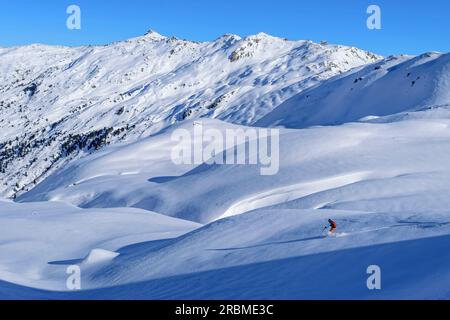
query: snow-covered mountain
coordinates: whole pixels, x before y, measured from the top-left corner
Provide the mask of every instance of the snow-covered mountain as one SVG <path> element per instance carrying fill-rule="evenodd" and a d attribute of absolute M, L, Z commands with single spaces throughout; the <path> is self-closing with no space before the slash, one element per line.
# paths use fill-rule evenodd
<path fill-rule="evenodd" d="M 215 118 L 241 124 L 252 124 L 290 97 L 326 79 L 356 67 L 379 60 L 379 56 L 355 48 L 336 45 L 318 44 L 308 41 L 289 41 L 262 33 L 242 39 L 235 35 L 225 35 L 214 41 L 201 43 L 165 37 L 152 30 L 144 36 L 104 46 L 68 47 L 55 47 L 40 45 L 0 49 L 0 159 L 1 195 L 10 197 L 28 190 L 83 151 L 87 153 L 102 148 L 106 143 L 129 142 L 156 132 L 169 125 L 187 119 L 202 117 Z"/>
<path fill-rule="evenodd" d="M 437 53 L 382 58 L 354 48 L 301 41 L 295 42 L 260 34 L 243 39 L 229 34 L 211 42 L 196 43 L 149 33 L 145 36 L 101 47 L 65 48 L 38 45 L 0 50 L 0 124 L 1 130 L 0 167 L 3 195 L 17 195 L 16 201 L 0 200 L 0 298 L 245 299 L 405 299 L 450 299 L 450 274 L 450 55 Z M 180 128 L 195 140 L 203 132 L 195 130 L 200 126 L 225 135 L 227 130 L 256 130 L 255 126 L 279 128 L 279 171 L 273 176 L 261 176 L 260 165 L 199 163 L 176 165 L 171 154 L 178 143 L 171 135 Z M 67 292 L 67 266 L 79 265 L 82 272 L 82 291 Z M 367 266 L 376 265 L 382 269 L 382 291 L 370 291 L 367 286 Z M 330 217 L 339 224 L 335 237 L 326 237 L 325 227 Z M 193 140 L 182 142 L 191 149 Z"/>
<path fill-rule="evenodd" d="M 290 99 L 260 120 L 255 124 L 261 126 L 282 126 L 290 128 L 303 128 L 316 125 L 335 125 L 354 121 L 390 121 L 395 118 L 415 117 L 410 112 L 417 111 L 423 111 L 441 117 L 450 110 L 450 54 L 427 53 L 416 57 L 406 56 L 390 57 L 374 64 L 362 68 L 356 72 L 350 72 L 344 75 L 336 77 L 310 89 L 306 90 Z M 385 117 L 385 120 L 377 119 L 380 117 Z"/>

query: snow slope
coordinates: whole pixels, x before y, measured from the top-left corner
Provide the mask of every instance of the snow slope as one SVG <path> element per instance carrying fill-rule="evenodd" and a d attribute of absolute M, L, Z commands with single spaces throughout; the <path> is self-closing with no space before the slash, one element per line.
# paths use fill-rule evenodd
<path fill-rule="evenodd" d="M 0 279 L 22 285 L 55 290 L 66 290 L 66 269 L 68 265 L 81 264 L 82 269 L 88 269 L 109 260 L 115 256 L 113 252 L 121 247 L 138 242 L 165 239 L 180 235 L 199 227 L 198 224 L 172 218 L 147 211 L 129 208 L 111 209 L 82 209 L 58 202 L 17 204 L 10 201 L 0 201 Z"/>
<path fill-rule="evenodd" d="M 450 54 L 429 53 L 414 57 L 401 56 L 388 58 L 372 65 L 367 66 L 356 72 L 352 72 L 332 79 L 320 85 L 305 91 L 291 98 L 262 119 L 257 121 L 256 125 L 263 126 L 281 126 L 289 128 L 303 128 L 316 125 L 334 125 L 361 120 L 372 120 L 377 117 L 381 117 L 414 111 L 435 108 L 443 108 L 448 109 L 450 105 Z"/>
<path fill-rule="evenodd" d="M 179 177 L 168 175 L 173 165 L 168 155 L 171 128 L 157 135 L 127 146 L 116 146 L 76 162 L 60 173 L 50 177 L 20 200 L 61 200 L 84 206 L 137 206 L 187 220 L 202 222 L 205 226 L 191 225 L 195 230 L 161 241 L 132 240 L 124 247 L 107 247 L 94 244 L 74 244 L 77 248 L 76 254 L 49 249 L 48 257 L 32 260 L 28 268 L 48 271 L 47 260 L 60 261 L 59 269 L 39 273 L 39 280 L 31 281 L 19 270 L 16 280 L 26 278 L 28 287 L 20 287 L 11 283 L 0 283 L 4 298 L 142 298 L 206 298 L 289 298 L 358 299 L 449 298 L 449 273 L 448 238 L 450 234 L 450 183 L 450 119 L 429 117 L 422 111 L 413 119 L 400 119 L 384 123 L 356 123 L 330 127 L 318 127 L 300 130 L 282 129 L 280 136 L 280 172 L 274 176 L 261 176 L 258 166 L 238 165 L 202 165 L 191 170 L 187 167 L 179 168 Z M 98 267 L 83 270 L 83 292 L 57 292 L 64 284 L 63 269 L 75 259 L 89 260 L 88 256 L 95 260 L 107 256 Z M 383 273 L 383 290 L 375 292 L 366 289 L 367 267 L 374 264 L 379 265 Z M 336 219 L 339 227 L 337 238 L 323 238 L 322 230 L 328 218 Z M 214 120 L 204 120 L 204 125 L 223 130 L 237 126 Z M 5 218 L 1 226 L 17 235 L 17 227 Z M 57 230 L 62 228 L 52 219 L 46 219 L 46 227 Z M 115 232 L 102 232 L 97 235 L 112 241 Z M 114 209 L 85 209 L 87 220 L 92 211 L 108 212 Z M 186 122 L 179 127 L 193 130 L 193 123 Z M 16 239 L 9 244 L 16 252 L 18 244 Z M 36 202 L 13 204 L 34 207 Z M 147 152 L 160 146 L 161 153 Z M 72 215 L 64 215 L 65 219 L 79 220 Z M 153 226 L 138 225 L 151 231 Z M 126 161 L 127 154 L 135 161 Z M 104 253 L 92 249 L 109 250 Z M 44 206 L 55 202 L 42 202 Z M 12 283 L 22 283 L 9 278 Z"/>
<path fill-rule="evenodd" d="M 152 197 L 149 193 L 153 186 L 158 186 L 161 181 L 169 180 L 188 173 L 196 168 L 196 164 L 188 165 L 179 165 L 171 161 L 171 153 L 174 147 L 178 142 L 172 140 L 172 135 L 175 130 L 181 129 L 190 131 L 194 138 L 195 121 L 187 121 L 178 125 L 174 125 L 158 134 L 127 145 L 110 146 L 101 151 L 67 165 L 61 170 L 52 175 L 30 191 L 18 197 L 17 201 L 23 202 L 30 201 L 54 201 L 63 200 L 81 207 L 135 207 L 147 209 Z M 241 128 L 238 126 L 215 120 L 206 120 L 201 122 L 204 130 L 215 128 L 223 132 L 227 129 Z"/>
<path fill-rule="evenodd" d="M 317 127 L 299 130 L 281 129 L 280 142 L 280 172 L 274 176 L 261 176 L 258 166 L 238 165 L 202 165 L 177 177 L 164 175 L 155 178 L 156 172 L 140 172 L 127 177 L 142 184 L 128 192 L 128 187 L 122 187 L 120 192 L 113 191 L 125 182 L 122 176 L 105 166 L 106 176 L 98 176 L 86 183 L 82 182 L 68 192 L 64 185 L 51 184 L 55 177 L 48 177 L 48 191 L 45 183 L 27 195 L 31 201 L 34 196 L 69 201 L 85 206 L 91 205 L 88 195 L 95 185 L 101 186 L 95 196 L 105 200 L 94 204 L 109 206 L 111 198 L 138 201 L 138 205 L 183 219 L 202 222 L 205 226 L 171 240 L 140 243 L 116 250 L 120 255 L 98 269 L 85 272 L 85 291 L 77 293 L 37 291 L 13 287 L 24 295 L 58 298 L 84 298 L 223 299 L 227 298 L 302 299 L 318 298 L 323 299 L 449 299 L 449 270 L 450 202 L 450 118 L 428 117 L 431 110 L 418 112 L 415 117 L 374 123 L 355 123 L 330 127 Z M 120 153 L 113 151 L 100 161 L 84 159 L 67 168 L 78 180 L 97 172 L 101 163 L 107 164 Z M 374 292 L 366 289 L 367 267 L 375 264 L 382 268 L 383 290 Z M 339 228 L 336 238 L 323 238 L 322 230 L 328 218 L 336 219 Z M 171 129 L 142 142 L 142 146 L 151 146 L 153 138 L 159 144 L 170 139 Z M 204 125 L 222 130 L 239 127 L 214 120 L 203 120 Z M 106 198 L 102 198 L 102 180 L 110 184 Z M 185 123 L 180 127 L 193 130 L 193 123 Z M 123 167 L 118 171 L 124 171 L 128 161 L 118 161 Z M 151 159 L 147 165 L 143 159 L 140 167 L 151 167 Z M 143 190 L 138 199 L 134 199 L 136 190 Z M 138 143 L 125 148 L 140 148 Z"/>
<path fill-rule="evenodd" d="M 13 139 L 0 145 L 0 161 L 4 195 L 17 194 L 16 201 L 0 201 L 0 298 L 103 299 L 406 299 L 450 299 L 450 149 L 449 54 L 431 53 L 416 57 L 392 57 L 379 61 L 378 57 L 351 48 L 288 41 L 261 34 L 243 39 L 229 34 L 213 42 L 197 43 L 164 37 L 152 31 L 145 36 L 102 47 L 73 48 L 34 46 L 1 50 L 1 73 L 0 97 L 9 96 L 10 102 L 0 103 L 4 136 Z M 245 125 L 280 127 L 279 171 L 273 176 L 261 176 L 261 165 L 174 164 L 171 153 L 179 143 L 171 135 L 180 128 L 199 138 L 198 126 L 224 134 L 228 130 L 267 130 Z M 75 264 L 81 266 L 83 291 L 68 292 L 66 268 Z M 379 265 L 382 272 L 382 291 L 369 291 L 366 285 L 369 265 Z M 337 237 L 325 237 L 324 227 L 330 217 L 338 222 Z M 32 64 L 17 63 L 18 71 L 12 70 L 12 61 L 31 56 Z M 23 116 L 18 108 L 26 108 Z M 194 141 L 185 141 L 186 148 Z"/>
<path fill-rule="evenodd" d="M 127 171 L 128 161 L 121 161 L 121 151 L 112 152 L 98 159 L 88 157 L 68 167 L 60 173 L 50 177 L 35 189 L 21 197 L 18 201 L 37 201 L 56 200 L 67 201 L 82 207 L 103 207 L 132 206 L 206 224 L 220 218 L 272 206 L 307 209 L 325 208 L 368 211 L 398 212 L 416 210 L 445 210 L 449 205 L 450 186 L 447 182 L 450 176 L 450 118 L 405 120 L 389 123 L 359 123 L 333 127 L 321 127 L 304 130 L 280 130 L 280 168 L 278 174 L 271 176 L 261 176 L 259 165 L 201 165 L 187 172 L 166 170 L 159 172 L 143 170 L 135 174 L 123 176 L 119 173 Z M 127 147 L 123 150 L 151 145 L 154 138 L 158 141 L 170 141 L 170 130 L 144 142 Z M 205 127 L 212 126 L 223 131 L 237 126 L 218 122 L 214 120 L 202 120 Z M 152 168 L 152 162 L 143 156 L 137 157 L 140 168 Z M 193 123 L 185 123 L 182 128 L 194 131 Z M 122 168 L 109 167 L 109 163 L 120 163 Z M 167 164 L 169 169 L 173 164 L 169 157 Z M 145 154 L 132 151 L 128 154 Z"/>
<path fill-rule="evenodd" d="M 235 35 L 225 35 L 214 41 L 200 43 L 162 36 L 151 30 L 144 36 L 104 46 L 70 47 L 54 47 L 37 44 L 23 47 L 2 49 L 0 54 L 0 176 L 3 182 L 0 186 L 0 195 L 8 197 L 23 193 L 72 160 L 100 149 L 109 144 L 135 141 L 176 122 L 203 117 L 216 118 L 236 123 L 251 124 L 293 95 L 323 80 L 362 65 L 376 61 L 381 57 L 355 48 L 336 45 L 318 44 L 308 41 L 289 41 L 262 33 L 242 39 Z"/>

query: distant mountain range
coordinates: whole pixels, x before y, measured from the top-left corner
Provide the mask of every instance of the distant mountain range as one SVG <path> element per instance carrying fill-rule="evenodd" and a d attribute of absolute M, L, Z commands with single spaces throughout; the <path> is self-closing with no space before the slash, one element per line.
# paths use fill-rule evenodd
<path fill-rule="evenodd" d="M 103 46 L 66 47 L 39 45 L 0 49 L 0 175 L 1 179 L 0 196 L 12 197 L 29 190 L 51 173 L 73 159 L 118 142 L 131 142 L 183 120 L 204 117 L 215 118 L 239 124 L 251 125 L 293 96 L 332 77 L 357 67 L 379 61 L 381 57 L 366 51 L 351 47 L 306 41 L 290 41 L 262 33 L 244 38 L 234 35 L 225 35 L 214 41 L 201 43 L 162 36 L 152 30 L 143 36 Z"/>

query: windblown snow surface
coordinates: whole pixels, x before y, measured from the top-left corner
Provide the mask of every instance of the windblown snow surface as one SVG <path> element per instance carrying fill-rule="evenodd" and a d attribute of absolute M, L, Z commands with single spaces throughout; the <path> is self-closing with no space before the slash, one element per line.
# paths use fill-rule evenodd
<path fill-rule="evenodd" d="M 0 297 L 7 299 L 360 299 L 450 299 L 450 62 L 447 54 L 431 53 L 416 57 L 392 57 L 362 66 L 318 83 L 265 111 L 256 125 L 280 129 L 279 172 L 270 176 L 261 175 L 261 165 L 227 165 L 223 164 L 177 165 L 171 160 L 171 153 L 178 142 L 171 138 L 176 129 L 185 129 L 195 136 L 197 126 L 224 132 L 228 129 L 251 129 L 246 121 L 209 117 L 179 121 L 151 134 L 116 142 L 65 163 L 29 191 L 20 193 L 16 199 L 0 201 Z M 69 291 L 66 286 L 67 266 L 78 265 L 81 269 L 81 291 Z M 367 286 L 367 268 L 372 265 L 381 267 L 381 290 L 369 290 Z M 330 217 L 338 223 L 335 237 L 327 237 L 324 229 Z M 224 103 L 223 110 L 232 110 L 234 104 Z"/>

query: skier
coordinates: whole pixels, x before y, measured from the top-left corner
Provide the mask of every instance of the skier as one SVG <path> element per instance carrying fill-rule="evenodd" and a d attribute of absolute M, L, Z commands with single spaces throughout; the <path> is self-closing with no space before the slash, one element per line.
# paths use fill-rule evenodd
<path fill-rule="evenodd" d="M 331 219 L 328 219 L 329 225 L 330 227 L 329 236 L 332 236 L 333 235 L 335 230 L 336 230 L 337 226 L 336 222 Z"/>

